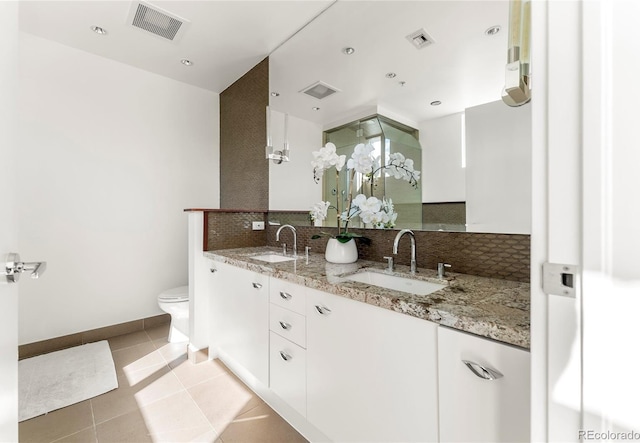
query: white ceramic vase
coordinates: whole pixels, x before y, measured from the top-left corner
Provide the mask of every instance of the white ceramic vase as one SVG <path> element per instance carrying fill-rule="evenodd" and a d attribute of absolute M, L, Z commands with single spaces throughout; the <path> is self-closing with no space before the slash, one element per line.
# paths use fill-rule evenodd
<path fill-rule="evenodd" d="M 330 238 L 327 244 L 325 254 L 325 258 L 327 262 L 340 264 L 349 263 L 355 263 L 358 259 L 358 253 L 356 244 L 353 238 L 344 244 L 334 238 Z"/>

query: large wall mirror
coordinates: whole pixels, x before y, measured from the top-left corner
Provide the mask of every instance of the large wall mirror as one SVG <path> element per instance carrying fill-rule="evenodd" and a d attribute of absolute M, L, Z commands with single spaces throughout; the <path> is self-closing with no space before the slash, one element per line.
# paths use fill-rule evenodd
<path fill-rule="evenodd" d="M 327 9 L 270 55 L 270 116 L 274 146 L 287 140 L 291 148 L 291 162 L 270 166 L 270 210 L 307 210 L 329 192 L 313 182 L 311 152 L 319 149 L 331 131 L 377 114 L 417 131 L 420 149 L 421 181 L 418 200 L 422 202 L 422 224 L 412 216 L 404 227 L 400 216 L 396 228 L 528 234 L 530 230 L 530 170 L 531 128 L 530 105 L 512 109 L 501 102 L 506 65 L 509 4 L 504 1 L 348 1 L 326 2 Z M 416 197 L 405 195 L 412 190 L 401 188 L 402 195 L 392 196 L 394 200 L 407 201 Z M 283 127 L 285 113 L 288 117 L 286 138 Z"/>

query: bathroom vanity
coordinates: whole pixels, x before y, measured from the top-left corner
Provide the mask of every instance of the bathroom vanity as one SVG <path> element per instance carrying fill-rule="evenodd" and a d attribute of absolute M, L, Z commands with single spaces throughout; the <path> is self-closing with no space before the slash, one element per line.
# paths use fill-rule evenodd
<path fill-rule="evenodd" d="M 383 276 L 390 274 L 381 263 L 361 261 L 350 265 L 329 265 L 320 253 L 291 259 L 274 248 L 260 247 L 204 252 L 205 264 L 195 276 L 207 293 L 195 295 L 208 297 L 209 357 L 219 358 L 272 407 L 311 441 L 527 441 L 529 437 L 530 360 L 529 351 L 529 284 L 450 273 L 440 280 L 435 270 L 419 269 L 415 277 L 400 265 L 392 276 L 443 286 L 422 296 L 389 288 L 384 278 L 374 284 L 351 279 L 365 271 Z"/>

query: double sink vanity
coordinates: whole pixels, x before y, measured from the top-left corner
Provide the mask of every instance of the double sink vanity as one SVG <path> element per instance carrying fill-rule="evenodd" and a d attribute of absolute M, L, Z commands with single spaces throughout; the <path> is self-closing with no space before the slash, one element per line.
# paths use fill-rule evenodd
<path fill-rule="evenodd" d="M 382 263 L 362 260 L 344 265 L 327 263 L 323 254 L 284 255 L 278 248 L 258 247 L 203 252 L 206 264 L 196 278 L 207 279 L 209 322 L 209 357 L 220 359 L 310 441 L 527 441 L 529 437 L 530 362 L 529 347 L 529 284 L 448 272 L 440 279 L 436 270 L 420 269 L 413 275 L 407 266 L 398 266 L 392 271 Z"/>

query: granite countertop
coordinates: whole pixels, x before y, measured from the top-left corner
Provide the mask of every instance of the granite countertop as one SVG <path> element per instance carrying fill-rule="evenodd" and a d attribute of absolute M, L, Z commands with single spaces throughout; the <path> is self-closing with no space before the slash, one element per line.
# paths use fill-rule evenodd
<path fill-rule="evenodd" d="M 383 288 L 363 283 L 346 280 L 345 276 L 364 268 L 376 272 L 387 273 L 385 263 L 361 260 L 353 264 L 339 265 L 326 262 L 324 254 L 310 253 L 308 262 L 303 253 L 297 260 L 273 263 L 252 259 L 252 256 L 270 253 L 281 254 L 281 250 L 269 247 L 254 247 L 203 252 L 205 257 L 215 261 L 222 262 L 340 296 L 345 297 L 423 319 L 526 349 L 530 348 L 530 284 L 449 272 L 444 280 L 438 279 L 436 271 L 420 268 L 415 276 L 410 275 L 408 266 L 396 266 L 394 274 L 447 285 L 441 290 L 422 296 Z"/>

